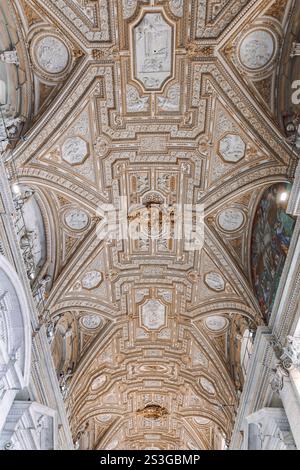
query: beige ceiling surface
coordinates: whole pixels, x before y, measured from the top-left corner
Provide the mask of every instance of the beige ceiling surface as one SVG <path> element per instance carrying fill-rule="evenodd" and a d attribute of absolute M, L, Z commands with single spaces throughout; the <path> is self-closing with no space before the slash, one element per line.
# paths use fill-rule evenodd
<path fill-rule="evenodd" d="M 289 150 L 283 143 L 275 118 L 273 93 L 284 27 L 288 17 L 290 1 L 202 0 L 124 1 L 88 0 L 22 0 L 14 2 L 28 46 L 35 89 L 35 122 L 24 142 L 13 152 L 21 182 L 35 189 L 43 212 L 47 237 L 47 260 L 43 272 L 51 270 L 54 281 L 46 302 L 54 318 L 61 314 L 52 346 L 56 367 L 67 376 L 66 402 L 74 437 L 79 439 L 83 448 L 128 449 L 152 448 L 169 449 L 219 449 L 223 438 L 229 440 L 243 380 L 240 362 L 240 339 L 245 329 L 263 323 L 249 276 L 249 252 L 251 225 L 260 190 L 273 182 L 286 180 L 289 164 Z M 131 211 L 127 220 L 142 218 L 144 207 L 155 206 L 157 213 L 177 205 L 203 204 L 205 209 L 205 233 L 203 248 L 188 250 L 183 241 L 172 236 L 172 217 L 170 236 L 117 240 L 110 236 L 100 240 L 104 204 L 118 206 L 122 197 Z"/>

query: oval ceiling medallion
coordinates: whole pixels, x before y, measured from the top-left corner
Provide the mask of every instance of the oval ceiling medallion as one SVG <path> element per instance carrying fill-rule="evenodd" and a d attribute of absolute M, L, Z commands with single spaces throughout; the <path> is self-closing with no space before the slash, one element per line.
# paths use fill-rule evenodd
<path fill-rule="evenodd" d="M 81 320 L 81 322 L 84 327 L 88 329 L 93 329 L 97 328 L 102 324 L 102 320 L 100 316 L 98 315 L 92 314 L 84 316 Z"/>
<path fill-rule="evenodd" d="M 212 395 L 215 394 L 215 388 L 211 381 L 210 381 L 206 378 L 205 377 L 201 377 L 199 381 L 201 386 L 206 392 Z"/>
<path fill-rule="evenodd" d="M 219 273 L 215 272 L 211 272 L 206 274 L 204 280 L 208 287 L 213 290 L 216 291 L 223 291 L 225 288 L 225 282 L 223 278 Z"/>
<path fill-rule="evenodd" d="M 112 416 L 110 415 L 112 414 L 102 414 L 97 417 L 97 420 L 102 423 L 106 423 L 110 421 Z"/>
<path fill-rule="evenodd" d="M 102 280 L 102 273 L 96 270 L 94 270 L 86 273 L 82 279 L 81 283 L 83 288 L 86 289 L 90 290 L 95 288 L 99 286 Z"/>
<path fill-rule="evenodd" d="M 199 425 L 206 425 L 210 423 L 210 420 L 207 418 L 201 417 L 199 416 L 194 418 L 194 422 Z"/>
<path fill-rule="evenodd" d="M 253 70 L 257 70 L 263 68 L 270 62 L 274 55 L 275 49 L 275 42 L 274 37 L 269 31 L 263 30 L 255 30 L 245 36 L 241 42 L 239 50 L 239 54 L 241 63 L 246 67 Z"/>
<path fill-rule="evenodd" d="M 163 365 L 154 364 L 152 365 L 143 365 L 139 367 L 139 372 L 142 373 L 149 373 L 156 374 L 154 373 L 165 374 L 169 372 L 169 371 L 168 367 Z"/>
<path fill-rule="evenodd" d="M 234 208 L 230 208 L 232 209 L 227 209 L 221 212 L 218 217 L 218 223 L 220 227 L 224 230 L 229 232 L 233 232 L 239 229 L 243 226 L 245 218 L 244 214 L 241 210 Z"/>
<path fill-rule="evenodd" d="M 92 383 L 91 388 L 93 391 L 97 390 L 103 386 L 103 385 L 106 381 L 106 376 L 104 375 L 99 375 Z"/>
<path fill-rule="evenodd" d="M 224 317 L 216 315 L 212 315 L 205 320 L 205 324 L 208 329 L 214 332 L 220 331 L 224 329 L 228 324 L 228 322 Z"/>
<path fill-rule="evenodd" d="M 73 230 L 82 230 L 84 229 L 88 226 L 89 222 L 89 218 L 88 214 L 84 211 L 80 209 L 69 209 L 65 214 L 65 222 L 68 227 Z"/>
<path fill-rule="evenodd" d="M 38 65 L 45 71 L 51 74 L 57 74 L 63 72 L 67 67 L 69 60 L 69 54 L 68 49 L 64 43 L 58 38 L 54 36 L 49 35 L 42 38 L 36 43 L 35 50 L 35 54 Z"/>

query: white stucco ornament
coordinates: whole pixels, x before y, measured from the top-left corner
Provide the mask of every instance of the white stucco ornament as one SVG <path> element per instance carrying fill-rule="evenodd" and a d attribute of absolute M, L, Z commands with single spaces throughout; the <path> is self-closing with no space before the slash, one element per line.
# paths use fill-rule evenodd
<path fill-rule="evenodd" d="M 122 0 L 123 11 L 123 15 L 125 19 L 126 19 L 133 15 L 134 12 L 137 6 L 137 0 Z"/>
<path fill-rule="evenodd" d="M 241 63 L 246 67 L 254 70 L 262 68 L 268 64 L 274 55 L 275 45 L 274 39 L 271 33 L 267 31 L 263 30 L 255 30 L 250 33 L 242 40 L 239 51 Z"/>
<path fill-rule="evenodd" d="M 89 222 L 89 218 L 87 213 L 84 211 L 80 209 L 71 209 L 66 212 L 65 217 L 65 222 L 68 227 L 73 230 L 82 230 L 86 228 Z"/>
<path fill-rule="evenodd" d="M 160 328 L 165 324 L 166 314 L 166 307 L 162 303 L 157 300 L 151 299 L 146 302 L 141 308 L 141 322 L 143 326 L 150 330 L 156 330 Z"/>
<path fill-rule="evenodd" d="M 98 418 L 96 419 L 102 423 L 106 423 L 110 421 L 112 417 L 112 415 L 110 414 L 102 414 L 97 417 Z"/>
<path fill-rule="evenodd" d="M 168 23 L 160 12 L 147 12 L 133 30 L 133 52 L 134 74 L 136 79 L 140 81 L 146 90 L 159 90 L 167 79 L 171 76 L 172 72 L 173 38 L 173 27 Z"/>
<path fill-rule="evenodd" d="M 206 274 L 204 278 L 206 285 L 211 289 L 215 291 L 220 291 L 224 290 L 225 286 L 225 282 L 223 278 L 220 273 L 214 272 L 210 272 Z"/>
<path fill-rule="evenodd" d="M 180 94 L 181 90 L 179 84 L 176 84 L 172 86 L 168 89 L 167 96 L 158 96 L 158 104 L 161 109 L 165 111 L 177 111 L 179 110 L 180 100 Z"/>
<path fill-rule="evenodd" d="M 93 314 L 88 314 L 90 315 L 85 315 L 81 320 L 82 325 L 86 328 L 89 329 L 95 329 L 99 327 L 101 325 L 102 321 L 101 317 L 99 315 Z"/>
<path fill-rule="evenodd" d="M 220 331 L 224 329 L 225 328 L 227 324 L 227 320 L 224 317 L 216 315 L 211 315 L 213 316 L 209 316 L 205 321 L 205 324 L 208 329 L 214 332 Z"/>
<path fill-rule="evenodd" d="M 47 36 L 42 38 L 37 42 L 35 51 L 36 59 L 40 67 L 47 72 L 53 74 L 57 74 L 63 72 L 66 68 L 68 64 L 69 60 L 69 54 L 68 50 L 66 46 L 61 40 L 54 36 Z"/>
<path fill-rule="evenodd" d="M 149 107 L 149 96 L 141 97 L 135 87 L 131 85 L 127 85 L 126 90 L 126 98 L 127 108 L 128 112 L 138 112 L 147 111 Z"/>
<path fill-rule="evenodd" d="M 219 148 L 219 152 L 225 161 L 232 163 L 235 163 L 241 160 L 245 155 L 246 146 L 244 142 L 240 136 L 236 134 L 229 134 L 220 140 Z"/>
<path fill-rule="evenodd" d="M 201 377 L 199 382 L 203 389 L 208 393 L 212 395 L 215 394 L 215 388 L 211 381 L 210 381 L 206 378 L 205 377 Z"/>
<path fill-rule="evenodd" d="M 230 208 L 232 209 L 227 209 L 223 211 L 219 214 L 218 221 L 219 224 L 222 229 L 229 232 L 235 231 L 239 229 L 243 225 L 244 221 L 244 215 L 242 211 L 238 209 L 234 208 Z"/>
<path fill-rule="evenodd" d="M 81 283 L 82 283 L 82 287 L 86 289 L 93 289 L 97 287 L 98 287 L 102 280 L 102 273 L 96 270 L 92 270 L 92 271 L 87 272 L 84 276 Z"/>
<path fill-rule="evenodd" d="M 197 366 L 198 365 L 200 365 L 206 368 L 207 366 L 208 368 L 209 363 L 204 353 L 197 348 L 195 348 L 192 353 L 192 356 L 193 364 Z"/>
<path fill-rule="evenodd" d="M 184 4 L 183 0 L 170 0 L 169 5 L 172 12 L 174 14 L 179 17 L 182 17 L 183 15 L 183 8 Z"/>
<path fill-rule="evenodd" d="M 79 137 L 73 137 L 65 140 L 62 146 L 62 158 L 68 163 L 72 165 L 80 164 L 84 161 L 88 154 L 88 146 L 86 141 Z"/>
<path fill-rule="evenodd" d="M 209 419 L 204 417 L 199 416 L 194 418 L 195 423 L 199 425 L 207 425 L 210 421 Z"/>
<path fill-rule="evenodd" d="M 94 379 L 94 381 L 92 383 L 91 388 L 93 391 L 97 390 L 103 386 L 106 381 L 106 377 L 105 375 L 101 375 Z"/>

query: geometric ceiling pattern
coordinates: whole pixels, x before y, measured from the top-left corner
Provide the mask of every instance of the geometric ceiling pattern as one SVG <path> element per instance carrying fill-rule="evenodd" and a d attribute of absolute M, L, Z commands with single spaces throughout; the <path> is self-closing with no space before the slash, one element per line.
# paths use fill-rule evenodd
<path fill-rule="evenodd" d="M 216 449 L 230 439 L 244 378 L 240 360 L 241 339 L 245 330 L 254 329 L 264 321 L 251 283 L 250 258 L 251 227 L 259 197 L 265 188 L 276 182 L 287 181 L 290 167 L 290 150 L 282 139 L 275 113 L 274 87 L 290 2 L 275 0 L 165 0 L 161 1 L 53 0 L 15 1 L 15 12 L 23 27 L 20 33 L 28 46 L 28 63 L 24 65 L 31 83 L 28 94 L 33 122 L 25 140 L 14 149 L 14 160 L 21 184 L 33 189 L 43 217 L 46 243 L 45 262 L 38 277 L 52 276 L 45 301 L 52 319 L 53 335 L 51 346 L 60 381 L 65 383 L 65 401 L 74 438 L 83 449 Z M 187 205 L 204 207 L 204 245 L 190 249 L 182 238 L 175 236 L 176 208 Z M 102 237 L 107 217 L 116 208 L 116 221 L 132 227 L 143 226 L 147 233 L 116 238 L 111 231 Z M 164 216 L 169 216 L 168 234 L 162 233 Z"/>

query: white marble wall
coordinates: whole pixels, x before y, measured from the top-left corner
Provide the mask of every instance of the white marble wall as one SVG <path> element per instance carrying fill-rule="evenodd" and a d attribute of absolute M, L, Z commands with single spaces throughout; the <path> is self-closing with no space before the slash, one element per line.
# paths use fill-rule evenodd
<path fill-rule="evenodd" d="M 43 449 L 73 449 L 72 438 L 52 360 L 44 326 L 39 325 L 35 303 L 32 295 L 14 226 L 12 216 L 14 209 L 9 186 L 3 166 L 0 161 L 0 241 L 1 245 L 0 264 L 0 449 L 30 449 L 34 450 Z"/>
<path fill-rule="evenodd" d="M 263 449 L 300 449 L 300 310 L 299 306 L 300 290 L 300 220 L 298 217 L 296 225 L 268 327 L 259 327 L 256 337 L 252 356 L 249 365 L 230 447 L 234 449 L 250 449 L 259 447 Z M 299 163 L 289 203 L 288 212 L 296 217 L 300 215 L 300 165 Z"/>

